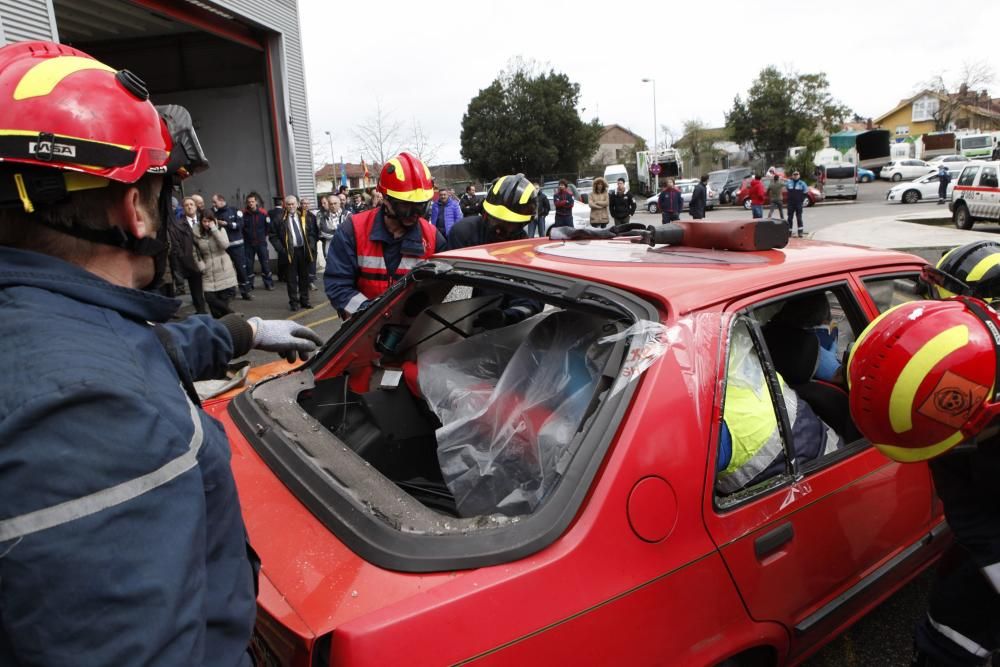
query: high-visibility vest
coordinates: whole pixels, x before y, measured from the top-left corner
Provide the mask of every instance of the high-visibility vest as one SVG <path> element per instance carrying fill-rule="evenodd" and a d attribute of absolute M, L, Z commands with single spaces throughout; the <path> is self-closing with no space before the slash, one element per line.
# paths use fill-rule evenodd
<path fill-rule="evenodd" d="M 357 289 L 368 299 L 376 298 L 385 292 L 393 282 L 407 273 L 420 262 L 434 254 L 436 246 L 437 230 L 434 226 L 422 218 L 419 221 L 422 236 L 423 252 L 421 256 L 403 255 L 398 267 L 393 275 L 389 274 L 383 252 L 383 244 L 370 238 L 379 208 L 373 209 L 356 215 L 352 216 L 353 231 L 355 236 L 356 254 L 359 270 Z"/>

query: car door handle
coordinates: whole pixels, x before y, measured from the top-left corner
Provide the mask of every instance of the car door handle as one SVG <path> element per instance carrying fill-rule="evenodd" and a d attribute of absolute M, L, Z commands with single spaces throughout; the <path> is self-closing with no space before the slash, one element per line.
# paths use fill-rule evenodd
<path fill-rule="evenodd" d="M 794 536 L 793 526 L 791 522 L 787 522 L 774 529 L 769 531 L 754 541 L 755 556 L 760 560 L 773 553 L 785 544 L 791 541 Z"/>

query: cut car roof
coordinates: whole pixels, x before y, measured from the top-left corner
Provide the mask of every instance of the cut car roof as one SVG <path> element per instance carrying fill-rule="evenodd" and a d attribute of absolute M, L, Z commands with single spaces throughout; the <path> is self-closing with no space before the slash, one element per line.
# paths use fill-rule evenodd
<path fill-rule="evenodd" d="M 675 314 L 681 314 L 783 284 L 823 275 L 873 268 L 924 262 L 920 258 L 900 252 L 792 238 L 787 246 L 779 250 L 748 252 L 709 250 L 679 246 L 658 246 L 654 249 L 624 240 L 552 241 L 548 239 L 525 240 L 471 247 L 444 253 L 441 259 L 458 258 L 523 267 L 577 277 L 651 295 L 670 305 Z"/>

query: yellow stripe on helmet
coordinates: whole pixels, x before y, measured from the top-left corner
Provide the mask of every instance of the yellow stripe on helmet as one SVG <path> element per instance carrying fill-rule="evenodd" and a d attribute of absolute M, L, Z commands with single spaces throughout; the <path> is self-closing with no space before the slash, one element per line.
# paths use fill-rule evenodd
<path fill-rule="evenodd" d="M 492 189 L 493 194 L 498 194 L 503 183 L 509 176 L 503 176 L 497 180 Z"/>
<path fill-rule="evenodd" d="M 389 164 L 393 166 L 394 170 L 393 174 L 400 182 L 404 182 L 406 178 L 401 162 L 395 157 L 388 160 Z"/>
<path fill-rule="evenodd" d="M 1000 253 L 993 253 L 988 256 L 977 263 L 968 274 L 965 282 L 974 282 L 979 280 L 990 270 L 1000 263 Z"/>
<path fill-rule="evenodd" d="M 965 439 L 965 435 L 960 431 L 956 432 L 941 442 L 918 448 L 910 448 L 880 444 L 873 445 L 889 458 L 902 463 L 911 463 L 923 461 L 933 458 L 947 451 L 960 443 Z"/>
<path fill-rule="evenodd" d="M 396 199 L 412 203 L 421 203 L 429 201 L 433 198 L 433 190 L 423 189 L 417 189 L 409 191 L 396 191 L 387 188 L 385 195 Z"/>
<path fill-rule="evenodd" d="M 483 203 L 484 210 L 493 217 L 507 222 L 518 223 L 525 223 L 531 220 L 532 215 L 519 214 L 512 211 L 506 207 L 501 205 L 493 204 L 485 200 Z"/>
<path fill-rule="evenodd" d="M 848 389 L 850 389 L 851 366 L 854 359 L 855 353 L 860 348 L 862 343 L 873 328 L 884 318 L 890 313 L 907 304 L 899 304 L 888 309 L 879 315 L 869 324 L 864 328 L 855 341 L 851 349 L 848 359 L 846 372 L 847 372 Z"/>
<path fill-rule="evenodd" d="M 906 364 L 895 383 L 890 396 L 889 407 L 890 425 L 895 433 L 902 433 L 912 429 L 912 416 L 914 400 L 919 386 L 933 368 L 949 355 L 969 343 L 969 328 L 964 325 L 957 325 L 939 333 L 921 347 Z"/>
<path fill-rule="evenodd" d="M 115 73 L 114 69 L 94 59 L 77 56 L 62 56 L 44 60 L 30 68 L 23 76 L 14 90 L 13 99 L 18 100 L 48 95 L 66 77 L 78 72 L 88 70 L 97 70 Z"/>
<path fill-rule="evenodd" d="M 528 203 L 534 191 L 534 186 L 529 183 L 525 188 L 518 202 L 522 205 Z"/>

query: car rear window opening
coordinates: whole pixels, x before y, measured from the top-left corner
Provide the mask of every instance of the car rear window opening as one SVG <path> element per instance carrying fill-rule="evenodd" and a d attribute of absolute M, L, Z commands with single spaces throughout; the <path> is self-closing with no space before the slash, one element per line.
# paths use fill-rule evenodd
<path fill-rule="evenodd" d="M 344 327 L 312 367 L 263 383 L 233 403 L 234 420 L 272 469 L 335 534 L 364 556 L 385 567 L 413 571 L 481 565 L 523 555 L 544 546 L 574 514 L 566 509 L 581 503 L 631 395 L 633 383 L 620 381 L 631 347 L 649 345 L 636 334 L 636 324 L 661 328 L 655 308 L 625 292 L 594 286 L 581 290 L 565 279 L 565 298 L 557 284 L 532 293 L 524 280 L 457 283 L 455 274 L 410 281 Z M 524 307 L 536 314 L 504 327 L 497 313 Z M 485 535 L 497 529 L 515 531 L 509 546 Z M 450 545 L 447 539 L 461 536 L 464 540 Z M 477 549 L 476 533 L 485 536 Z"/>

